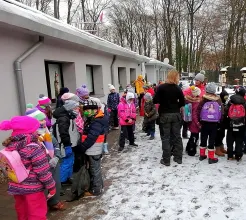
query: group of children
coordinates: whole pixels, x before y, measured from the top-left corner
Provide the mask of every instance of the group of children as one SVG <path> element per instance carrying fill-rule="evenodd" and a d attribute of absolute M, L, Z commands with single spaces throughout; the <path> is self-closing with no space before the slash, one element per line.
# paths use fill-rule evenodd
<path fill-rule="evenodd" d="M 199 137 L 200 132 L 200 161 L 204 160 L 208 157 L 209 164 L 217 163 L 219 159 L 214 156 L 223 156 L 227 153 L 229 160 L 237 159 L 235 160 L 240 161 L 243 155 L 245 132 L 246 103 L 244 98 L 246 92 L 243 87 L 239 87 L 235 90 L 235 94 L 229 98 L 229 94 L 224 89 L 221 93 L 220 96 L 216 95 L 216 84 L 210 83 L 206 85 L 205 95 L 201 95 L 201 90 L 195 86 L 190 86 L 191 96 L 185 96 L 186 100 L 186 104 L 183 110 L 184 121 L 188 123 L 189 129 L 191 133 L 189 140 L 186 147 L 186 151 L 190 156 L 194 156 L 196 153 L 196 149 L 198 145 Z M 227 152 L 224 148 L 223 141 L 225 137 L 225 132 L 227 130 L 226 136 Z M 208 147 L 208 155 L 206 155 L 206 150 Z M 234 148 L 234 142 L 235 144 L 235 151 Z"/>

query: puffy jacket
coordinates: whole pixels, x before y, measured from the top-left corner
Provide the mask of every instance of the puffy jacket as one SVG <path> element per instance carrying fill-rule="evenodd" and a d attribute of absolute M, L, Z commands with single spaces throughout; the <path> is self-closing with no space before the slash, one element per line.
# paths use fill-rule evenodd
<path fill-rule="evenodd" d="M 155 94 L 155 92 L 153 88 L 150 88 L 146 91 L 151 94 L 152 98 Z"/>
<path fill-rule="evenodd" d="M 36 135 L 19 135 L 12 137 L 12 142 L 6 146 L 6 150 L 11 150 L 9 151 L 17 150 L 25 167 L 30 170 L 29 176 L 21 183 L 9 182 L 8 187 L 8 193 L 12 195 L 24 195 L 44 191 L 44 189 L 51 190 L 55 189 L 55 183 L 53 179 L 51 174 L 46 152 L 45 147 L 41 146 Z"/>
<path fill-rule="evenodd" d="M 120 98 L 119 93 L 110 93 L 108 96 L 107 103 L 108 109 L 115 110 L 117 110 L 118 104 L 119 106 Z"/>
<path fill-rule="evenodd" d="M 98 113 L 94 118 L 88 118 L 86 121 L 83 134 L 81 143 L 76 147 L 76 151 L 87 154 L 87 155 L 91 155 L 93 156 L 102 154 L 102 147 L 104 142 L 105 136 L 108 130 L 109 125 L 108 120 L 109 122 L 108 116 L 104 114 L 100 109 Z"/>
<path fill-rule="evenodd" d="M 199 104 L 201 100 L 200 97 L 198 98 L 192 102 L 190 102 L 192 105 L 192 122 L 189 123 L 189 129 L 191 133 L 199 133 L 200 131 L 200 127 L 198 125 L 199 120 L 198 117 L 197 112 Z"/>
<path fill-rule="evenodd" d="M 73 112 L 69 112 L 63 107 L 56 109 L 53 114 L 54 118 L 57 119 L 55 124 L 53 127 L 53 133 L 59 143 L 61 143 L 65 146 L 63 147 L 72 146 L 76 146 L 79 139 L 78 140 L 79 134 L 77 128 L 74 122 L 73 121 L 76 117 L 76 116 Z M 58 126 L 58 131 L 57 129 Z"/>
<path fill-rule="evenodd" d="M 245 108 L 246 111 L 246 102 L 243 96 L 239 95 L 240 94 L 235 94 L 230 97 L 230 101 L 228 103 L 225 108 L 224 115 L 224 122 L 223 120 L 225 127 L 225 128 L 229 128 L 230 126 L 230 120 L 228 116 L 228 112 L 230 107 L 232 104 L 238 105 L 242 104 Z"/>
<path fill-rule="evenodd" d="M 135 123 L 136 119 L 136 110 L 135 105 L 134 103 L 128 104 L 123 96 L 121 99 L 120 105 L 119 103 L 118 108 L 118 115 L 120 119 L 119 123 L 121 124 L 119 125 L 133 125 Z M 128 122 L 130 118 L 131 120 L 132 118 L 132 122 L 130 123 Z"/>
<path fill-rule="evenodd" d="M 144 118 L 144 119 L 146 123 L 151 122 L 157 119 L 157 112 L 156 107 L 152 100 L 147 102 L 145 101 L 144 107 L 144 111 L 146 115 L 147 112 L 148 116 L 145 115 Z"/>
<path fill-rule="evenodd" d="M 144 78 L 140 75 L 139 75 L 137 80 L 135 82 L 136 91 L 138 95 L 141 94 L 145 93 L 144 92 L 143 85 L 144 87 L 144 82 L 142 81 L 143 79 Z"/>

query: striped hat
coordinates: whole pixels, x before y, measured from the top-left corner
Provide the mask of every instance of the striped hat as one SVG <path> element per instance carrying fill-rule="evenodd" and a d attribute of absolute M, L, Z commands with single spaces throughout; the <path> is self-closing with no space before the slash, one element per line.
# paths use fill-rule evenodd
<path fill-rule="evenodd" d="M 27 104 L 27 109 L 25 115 L 36 119 L 39 121 L 45 120 L 46 117 L 44 113 L 43 113 L 39 110 L 37 108 L 33 108 L 33 105 L 31 104 Z"/>
<path fill-rule="evenodd" d="M 40 93 L 38 102 L 40 106 L 47 106 L 51 104 L 51 100 L 46 96 L 42 94 L 41 95 Z"/>

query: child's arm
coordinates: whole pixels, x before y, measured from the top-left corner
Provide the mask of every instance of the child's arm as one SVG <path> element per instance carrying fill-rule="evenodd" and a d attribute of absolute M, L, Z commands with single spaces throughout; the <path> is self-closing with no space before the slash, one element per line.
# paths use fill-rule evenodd
<path fill-rule="evenodd" d="M 125 112 L 125 110 L 123 104 L 120 103 L 118 107 L 118 116 L 124 120 L 124 121 L 128 120 L 128 118 Z"/>
<path fill-rule="evenodd" d="M 39 180 L 49 192 L 55 189 L 55 182 L 50 171 L 50 165 L 49 165 L 45 150 L 41 146 L 37 147 L 37 145 L 31 154 L 30 159 L 31 159 L 32 167 L 33 172 L 35 172 Z"/>
<path fill-rule="evenodd" d="M 156 115 L 157 112 L 154 104 L 153 103 L 151 111 L 148 113 L 148 116 L 149 118 L 155 115 Z"/>

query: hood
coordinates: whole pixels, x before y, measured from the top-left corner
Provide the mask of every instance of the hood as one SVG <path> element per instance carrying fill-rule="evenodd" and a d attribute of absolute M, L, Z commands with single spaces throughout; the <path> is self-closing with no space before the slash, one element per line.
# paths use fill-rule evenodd
<path fill-rule="evenodd" d="M 225 90 L 224 90 L 220 93 L 220 97 L 222 101 L 222 103 L 226 104 L 224 103 L 227 101 L 223 98 L 226 96 L 229 96 L 228 92 Z"/>
<path fill-rule="evenodd" d="M 69 114 L 64 107 L 64 106 L 61 107 L 56 109 L 53 113 L 53 117 L 56 119 L 57 119 L 64 116 L 69 116 Z"/>
<path fill-rule="evenodd" d="M 245 100 L 244 97 L 240 96 L 242 95 L 236 94 L 234 96 L 233 94 L 230 98 L 231 103 L 236 104 L 243 104 L 244 105 L 245 104 Z"/>
<path fill-rule="evenodd" d="M 123 97 L 120 98 L 120 102 L 124 103 L 124 104 L 128 103 L 126 101 L 126 97 L 121 96 Z"/>
<path fill-rule="evenodd" d="M 141 80 L 142 82 L 143 76 L 141 75 L 139 75 L 137 79 L 137 80 Z"/>
<path fill-rule="evenodd" d="M 220 97 L 214 94 L 211 94 L 207 93 L 202 97 L 204 98 L 211 101 L 217 101 L 221 98 Z"/>

